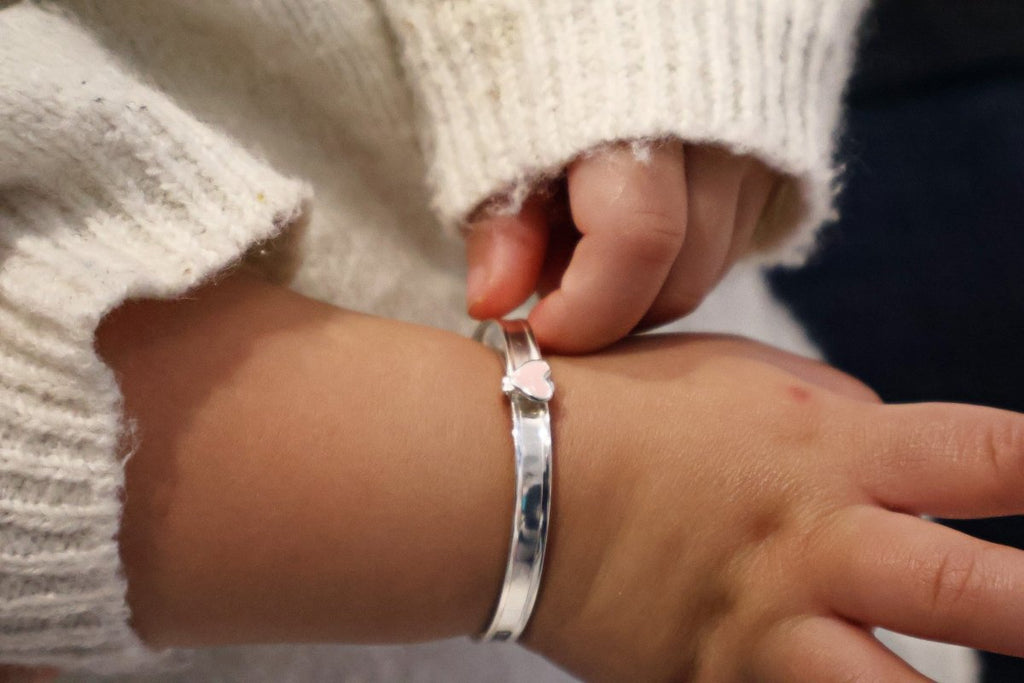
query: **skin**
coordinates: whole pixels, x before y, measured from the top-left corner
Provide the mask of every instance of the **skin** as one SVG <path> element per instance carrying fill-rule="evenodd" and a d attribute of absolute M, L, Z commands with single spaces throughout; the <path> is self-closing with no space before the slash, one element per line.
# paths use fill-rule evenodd
<path fill-rule="evenodd" d="M 0 666 L 0 683 L 49 683 L 55 680 L 59 674 L 57 670 L 50 668 L 33 668 L 14 666 Z"/>
<path fill-rule="evenodd" d="M 914 681 L 923 679 L 872 639 L 872 626 L 1024 656 L 1024 553 L 973 539 L 916 517 L 919 513 L 958 517 L 1024 513 L 1024 416 L 990 409 L 944 404 L 884 406 L 858 382 L 823 366 L 744 340 L 705 336 L 637 338 L 590 357 L 549 356 L 558 390 L 552 407 L 556 458 L 552 524 L 543 587 L 523 643 L 586 680 Z M 139 441 L 129 462 L 121 547 L 135 629 L 153 646 L 306 641 L 400 642 L 480 632 L 489 618 L 505 566 L 513 473 L 508 408 L 499 390 L 500 363 L 490 351 L 456 335 L 342 311 L 242 274 L 175 301 L 130 303 L 108 317 L 99 331 L 98 349 L 118 374 Z"/>
<path fill-rule="evenodd" d="M 528 317 L 542 347 L 571 354 L 598 350 L 626 336 L 630 331 L 669 322 L 694 310 L 731 265 L 750 249 L 755 231 L 781 178 L 755 158 L 734 155 L 721 148 L 668 141 L 650 147 L 648 160 L 640 162 L 629 146 L 618 145 L 580 158 L 567 168 L 565 187 L 549 196 L 532 198 L 516 215 L 479 214 L 468 226 L 466 243 L 468 312 L 478 319 L 502 317 L 525 301 L 535 290 L 544 296 Z"/>

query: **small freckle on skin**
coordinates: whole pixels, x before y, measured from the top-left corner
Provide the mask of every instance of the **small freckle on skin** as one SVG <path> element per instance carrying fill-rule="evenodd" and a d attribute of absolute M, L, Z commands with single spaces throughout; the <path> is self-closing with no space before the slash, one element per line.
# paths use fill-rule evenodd
<path fill-rule="evenodd" d="M 796 403 L 805 403 L 809 401 L 811 397 L 811 393 L 805 388 L 798 386 L 792 385 L 787 388 L 787 393 Z"/>

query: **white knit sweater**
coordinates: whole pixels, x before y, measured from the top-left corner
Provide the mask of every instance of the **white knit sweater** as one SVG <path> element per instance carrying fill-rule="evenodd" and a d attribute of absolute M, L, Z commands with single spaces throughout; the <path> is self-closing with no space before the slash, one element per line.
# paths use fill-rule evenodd
<path fill-rule="evenodd" d="M 75 0 L 57 5 L 1 2 L 0 17 L 0 660 L 104 671 L 132 669 L 151 656 L 130 630 L 117 549 L 125 420 L 115 377 L 93 351 L 94 330 L 102 316 L 128 297 L 174 297 L 239 259 L 254 245 L 311 216 L 303 237 L 295 288 L 335 304 L 450 327 L 461 324 L 460 245 L 441 233 L 490 196 L 506 195 L 512 202 L 581 153 L 606 141 L 670 136 L 722 144 L 757 155 L 792 178 L 794 211 L 804 235 L 828 214 L 833 186 L 832 151 L 841 94 L 863 0 L 186 0 Z"/>

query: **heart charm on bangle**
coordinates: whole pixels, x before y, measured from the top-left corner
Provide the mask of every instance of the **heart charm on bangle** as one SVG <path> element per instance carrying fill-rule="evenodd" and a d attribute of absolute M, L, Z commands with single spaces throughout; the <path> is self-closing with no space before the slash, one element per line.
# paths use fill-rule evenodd
<path fill-rule="evenodd" d="M 517 391 L 525 397 L 535 401 L 547 401 L 552 398 L 554 391 L 554 384 L 550 378 L 551 368 L 545 360 L 530 360 L 517 367 L 511 375 L 506 375 L 503 379 L 502 385 L 503 391 L 507 394 Z"/>

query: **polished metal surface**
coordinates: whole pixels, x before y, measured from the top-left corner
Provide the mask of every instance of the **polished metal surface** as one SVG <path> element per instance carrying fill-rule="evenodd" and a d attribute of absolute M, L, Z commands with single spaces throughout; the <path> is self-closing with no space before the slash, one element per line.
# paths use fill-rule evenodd
<path fill-rule="evenodd" d="M 499 641 L 516 640 L 527 625 L 536 600 L 541 578 L 550 514 L 552 462 L 552 441 L 548 402 L 555 392 L 550 377 L 550 368 L 544 359 L 525 320 L 491 321 L 481 323 L 474 335 L 475 339 L 495 348 L 504 356 L 506 369 L 501 388 L 510 399 L 516 470 L 516 501 L 509 554 L 505 577 L 493 618 L 482 639 Z"/>

